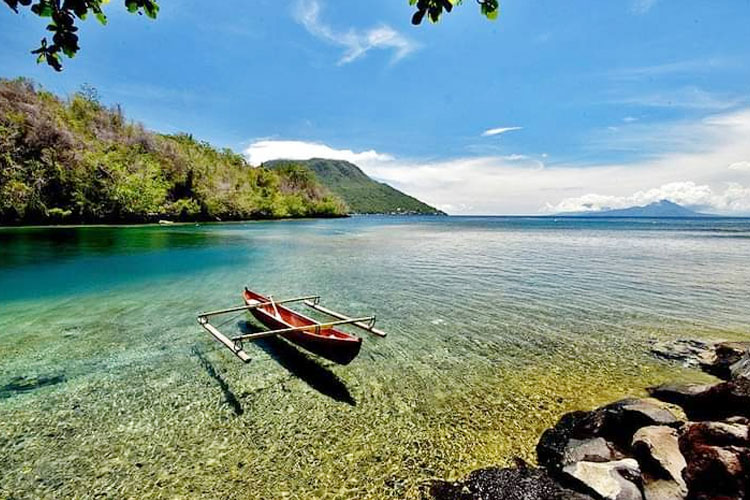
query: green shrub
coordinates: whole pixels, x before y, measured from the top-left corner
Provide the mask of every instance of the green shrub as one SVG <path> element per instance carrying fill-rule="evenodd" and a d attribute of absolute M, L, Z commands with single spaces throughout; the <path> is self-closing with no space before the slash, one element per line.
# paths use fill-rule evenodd
<path fill-rule="evenodd" d="M 239 219 L 265 217 L 302 217 L 310 215 L 345 215 L 345 206 L 319 184 L 314 174 L 306 168 L 295 165 L 276 170 L 250 166 L 242 156 L 228 149 L 219 150 L 187 134 L 163 135 L 148 132 L 139 124 L 126 121 L 119 106 L 108 108 L 101 103 L 95 91 L 89 88 L 64 101 L 25 79 L 0 80 L 0 221 L 6 223 L 74 220 L 88 222 L 146 221 L 162 215 L 189 220 Z"/>

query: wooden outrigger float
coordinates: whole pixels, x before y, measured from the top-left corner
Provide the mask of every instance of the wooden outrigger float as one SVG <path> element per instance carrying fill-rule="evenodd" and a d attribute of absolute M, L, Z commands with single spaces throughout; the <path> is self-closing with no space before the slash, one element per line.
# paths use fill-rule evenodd
<path fill-rule="evenodd" d="M 351 325 L 385 338 L 386 333 L 374 327 L 376 316 L 353 318 L 320 305 L 320 296 L 307 296 L 275 301 L 272 296 L 266 297 L 245 287 L 242 295 L 246 305 L 202 313 L 198 317 L 199 324 L 215 338 L 244 362 L 249 362 L 251 358 L 243 349 L 243 342 L 252 341 L 275 336 L 280 336 L 315 354 L 340 364 L 349 364 L 360 352 L 362 339 L 352 334 L 336 328 L 343 325 Z M 263 332 L 245 334 L 229 337 L 225 335 L 209 322 L 211 317 L 245 310 L 250 312 L 255 318 L 271 330 Z M 311 308 L 338 320 L 322 323 L 282 305 L 300 302 Z"/>

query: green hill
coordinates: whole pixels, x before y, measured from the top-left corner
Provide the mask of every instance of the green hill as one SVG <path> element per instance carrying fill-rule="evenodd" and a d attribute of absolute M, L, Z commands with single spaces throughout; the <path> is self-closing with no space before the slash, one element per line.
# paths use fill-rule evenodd
<path fill-rule="evenodd" d="M 445 214 L 441 211 L 397 190 L 386 184 L 375 181 L 369 177 L 357 166 L 347 161 L 324 159 L 311 159 L 302 161 L 277 160 L 266 162 L 262 166 L 274 169 L 287 168 L 291 165 L 304 166 L 314 173 L 321 184 L 343 200 L 349 208 L 350 213 L 369 214 L 383 213 L 412 214 Z"/>
<path fill-rule="evenodd" d="M 161 219 L 184 220 L 238 220 L 242 219 L 346 215 L 344 203 L 321 185 L 307 169 L 291 166 L 276 169 L 252 168 L 242 156 L 227 149 L 219 150 L 186 134 L 166 135 L 149 132 L 142 125 L 126 120 L 119 106 L 107 107 L 100 103 L 94 90 L 87 89 L 64 100 L 42 89 L 27 79 L 0 80 L 0 224 L 147 222 Z"/>

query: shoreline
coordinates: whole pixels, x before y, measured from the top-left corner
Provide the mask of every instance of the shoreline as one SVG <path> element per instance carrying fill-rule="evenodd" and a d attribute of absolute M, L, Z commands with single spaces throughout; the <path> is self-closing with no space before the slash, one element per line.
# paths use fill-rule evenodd
<path fill-rule="evenodd" d="M 0 230 L 9 229 L 38 229 L 71 228 L 117 228 L 140 227 L 147 227 L 158 226 L 163 227 L 215 225 L 224 224 L 238 224 L 258 222 L 274 222 L 316 220 L 341 219 L 351 218 L 351 215 L 345 215 L 273 218 L 242 219 L 236 220 L 220 220 L 170 221 L 164 219 L 152 222 L 136 222 L 130 223 L 126 222 L 102 223 L 60 224 L 32 224 L 4 225 L 0 224 Z M 166 225 L 161 221 L 168 221 Z"/>
<path fill-rule="evenodd" d="M 709 385 L 669 383 L 647 388 L 648 398 L 629 397 L 586 411 L 573 411 L 562 415 L 556 424 L 542 433 L 536 445 L 536 466 L 531 465 L 521 458 L 514 458 L 515 466 L 503 468 L 493 466 L 474 470 L 460 481 L 435 480 L 423 486 L 424 497 L 439 500 L 743 500 L 750 496 L 750 342 L 707 342 L 689 339 L 681 339 L 670 343 L 654 345 L 651 352 L 655 357 L 696 367 L 720 380 Z"/>
<path fill-rule="evenodd" d="M 162 226 L 186 226 L 205 225 L 238 224 L 261 222 L 281 222 L 317 220 L 344 219 L 366 217 L 393 217 L 398 218 L 421 217 L 433 217 L 440 218 L 451 217 L 446 214 L 416 214 L 405 213 L 401 214 L 381 213 L 364 214 L 353 213 L 341 215 L 321 215 L 298 217 L 289 217 L 277 218 L 269 217 L 245 219 L 211 220 L 177 221 L 162 219 L 151 222 L 118 222 L 108 223 L 104 222 L 72 224 L 0 224 L 0 230 L 9 229 L 28 229 L 37 228 L 42 229 L 65 228 L 86 228 L 107 227 L 116 228 Z"/>
<path fill-rule="evenodd" d="M 127 227 L 174 226 L 236 224 L 259 222 L 274 222 L 316 220 L 380 217 L 397 218 L 428 217 L 442 219 L 450 218 L 457 219 L 507 219 L 562 220 L 573 222 L 577 221 L 586 222 L 609 222 L 613 221 L 622 222 L 653 221 L 707 221 L 711 220 L 742 221 L 750 221 L 750 217 L 741 216 L 689 217 L 594 217 L 572 216 L 528 215 L 469 215 L 405 213 L 401 214 L 381 213 L 352 213 L 342 215 L 291 217 L 278 218 L 268 217 L 246 219 L 212 220 L 174 221 L 163 219 L 169 223 L 164 225 L 160 220 L 152 222 L 107 222 L 68 224 L 0 224 L 0 230 L 11 229 L 26 229 L 37 228 L 41 229 L 64 228 Z"/>

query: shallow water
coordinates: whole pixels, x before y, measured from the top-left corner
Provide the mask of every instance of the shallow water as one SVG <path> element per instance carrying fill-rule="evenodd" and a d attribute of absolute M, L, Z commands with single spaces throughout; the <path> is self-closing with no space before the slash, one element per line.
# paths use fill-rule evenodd
<path fill-rule="evenodd" d="M 348 219 L 181 226 L 0 229 L 0 498 L 116 497 L 149 498 L 391 498 L 418 497 L 420 488 L 433 477 L 458 477 L 479 466 L 509 463 L 514 455 L 533 460 L 535 439 L 564 412 L 643 392 L 644 386 L 674 379 L 705 380 L 700 373 L 655 360 L 648 355 L 648 339 L 693 336 L 708 338 L 750 338 L 750 220 L 592 220 L 521 218 L 359 217 Z M 356 315 L 378 314 L 378 325 L 391 334 L 385 339 L 367 337 L 360 355 L 349 367 L 335 366 L 278 340 L 246 347 L 254 361 L 245 366 L 198 328 L 196 312 L 238 304 L 243 285 L 280 297 L 320 293 L 324 305 Z M 226 332 L 256 328 L 247 316 L 227 317 Z"/>

